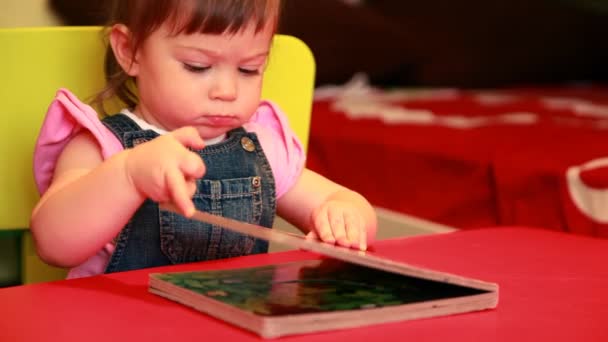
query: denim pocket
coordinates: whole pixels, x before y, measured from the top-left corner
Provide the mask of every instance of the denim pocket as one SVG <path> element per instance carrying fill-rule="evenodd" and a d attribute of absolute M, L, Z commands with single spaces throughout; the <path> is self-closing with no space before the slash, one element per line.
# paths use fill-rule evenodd
<path fill-rule="evenodd" d="M 173 264 L 240 256 L 250 254 L 255 244 L 255 238 L 228 230 L 221 227 L 189 219 L 175 213 L 159 209 L 160 238 L 161 249 Z M 259 225 L 262 213 L 262 194 L 260 177 L 251 177 L 217 180 L 199 180 L 197 193 L 193 196 L 193 201 L 197 209 L 205 212 Z"/>

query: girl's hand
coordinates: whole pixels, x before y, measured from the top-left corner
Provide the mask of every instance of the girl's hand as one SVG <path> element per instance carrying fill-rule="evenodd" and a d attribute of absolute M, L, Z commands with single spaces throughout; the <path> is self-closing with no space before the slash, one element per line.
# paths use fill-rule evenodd
<path fill-rule="evenodd" d="M 160 203 L 165 202 L 172 202 L 186 217 L 190 217 L 194 212 L 195 208 L 192 202 L 192 197 L 196 190 L 196 179 L 202 177 L 205 172 L 205 165 L 200 156 L 187 148 L 202 149 L 205 145 L 203 140 L 195 129 L 191 127 L 184 127 L 145 143 L 127 151 L 128 155 L 125 166 L 128 178 L 136 190 L 144 196 Z"/>
<path fill-rule="evenodd" d="M 358 212 L 357 207 L 350 202 L 338 200 L 328 200 L 313 211 L 312 216 L 313 229 L 308 233 L 307 238 L 318 238 L 323 241 L 329 243 L 335 243 L 341 246 L 363 250 L 367 250 L 367 233 L 365 229 L 365 224 L 363 216 Z"/>

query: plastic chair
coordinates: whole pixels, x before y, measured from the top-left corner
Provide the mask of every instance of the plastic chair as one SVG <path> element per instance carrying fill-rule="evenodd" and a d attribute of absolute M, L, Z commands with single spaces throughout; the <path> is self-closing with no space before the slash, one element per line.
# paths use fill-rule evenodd
<path fill-rule="evenodd" d="M 103 86 L 103 57 L 105 52 L 101 27 L 42 27 L 38 28 L 16 28 L 0 29 L 0 63 L 3 67 L 0 90 L 0 99 L 3 124 L 0 136 L 0 164 L 2 168 L 0 175 L 0 231 L 23 231 L 22 248 L 22 280 L 24 284 L 63 278 L 66 271 L 52 268 L 42 263 L 37 257 L 30 234 L 27 230 L 31 211 L 39 197 L 34 184 L 32 169 L 32 160 L 34 144 L 45 113 L 59 87 L 68 88 L 83 100 L 88 99 Z M 288 115 L 291 125 L 306 147 L 308 139 L 314 82 L 315 66 L 313 55 L 307 46 L 297 38 L 277 34 L 273 44 L 268 68 L 265 74 L 262 97 L 277 102 Z"/>

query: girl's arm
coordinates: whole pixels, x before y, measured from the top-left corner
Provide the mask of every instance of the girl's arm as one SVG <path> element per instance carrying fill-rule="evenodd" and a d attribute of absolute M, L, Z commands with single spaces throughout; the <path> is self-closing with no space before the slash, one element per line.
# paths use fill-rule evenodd
<path fill-rule="evenodd" d="M 95 138 L 87 132 L 77 136 L 66 146 L 57 163 L 52 184 L 42 197 L 33 211 L 31 219 L 31 228 L 39 256 L 47 263 L 63 267 L 73 267 L 83 262 L 115 237 L 145 199 L 133 186 L 125 170 L 127 151 L 118 153 L 104 162 Z"/>
<path fill-rule="evenodd" d="M 323 241 L 364 250 L 375 241 L 377 226 L 376 214 L 373 208 L 365 198 L 357 193 L 333 182 L 322 176 L 308 169 L 304 169 L 299 179 L 293 187 L 278 200 L 278 214 L 289 222 L 293 224 L 305 233 L 318 237 Z"/>
<path fill-rule="evenodd" d="M 95 138 L 88 132 L 79 134 L 66 146 L 58 160 L 52 184 L 32 212 L 31 227 L 39 256 L 47 263 L 63 267 L 72 267 L 80 264 L 96 253 L 117 235 L 147 197 L 159 202 L 172 201 L 188 217 L 194 210 L 191 197 L 196 188 L 195 179 L 204 175 L 204 164 L 199 156 L 188 150 L 188 147 L 199 149 L 204 147 L 204 143 L 194 128 L 187 127 L 118 153 L 104 161 Z"/>

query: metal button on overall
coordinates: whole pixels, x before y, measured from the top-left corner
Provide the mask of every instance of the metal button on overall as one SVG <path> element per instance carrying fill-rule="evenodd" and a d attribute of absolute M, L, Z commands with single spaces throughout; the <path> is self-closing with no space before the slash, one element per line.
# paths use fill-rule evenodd
<path fill-rule="evenodd" d="M 249 152 L 251 152 L 255 151 L 256 148 L 254 143 L 253 142 L 249 137 L 242 137 L 240 141 L 243 148 L 245 150 Z"/>
<path fill-rule="evenodd" d="M 252 182 L 252 186 L 255 188 L 259 188 L 261 185 L 261 177 L 257 176 L 255 177 L 253 177 Z"/>

